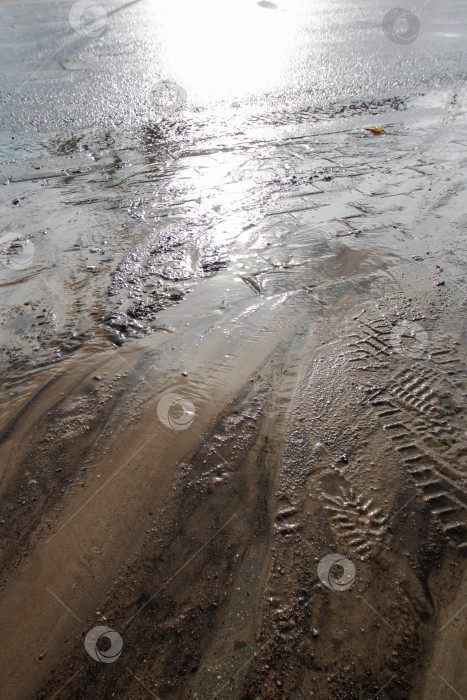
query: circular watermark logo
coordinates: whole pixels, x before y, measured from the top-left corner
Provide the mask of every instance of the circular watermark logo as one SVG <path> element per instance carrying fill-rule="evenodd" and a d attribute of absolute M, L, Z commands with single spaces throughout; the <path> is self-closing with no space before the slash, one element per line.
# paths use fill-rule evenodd
<path fill-rule="evenodd" d="M 355 566 L 352 561 L 337 553 L 331 553 L 322 558 L 318 564 L 317 570 L 320 581 L 327 587 L 333 590 L 343 591 L 349 589 L 355 580 L 356 570 Z"/>
<path fill-rule="evenodd" d="M 420 32 L 420 22 L 417 16 L 410 11 L 402 8 L 393 8 L 387 12 L 382 21 L 382 29 L 387 38 L 394 43 L 403 44 L 410 44 L 416 40 Z"/>
<path fill-rule="evenodd" d="M 174 393 L 168 393 L 159 400 L 157 407 L 157 411 L 158 417 L 163 424 L 167 427 L 174 430 L 184 430 L 190 427 L 193 422 L 195 415 L 195 407 L 191 400 Z"/>
<path fill-rule="evenodd" d="M 424 353 L 427 347 L 428 341 L 428 336 L 423 327 L 416 323 L 412 323 L 404 320 L 398 323 L 393 327 L 390 335 L 389 342 L 392 347 L 396 352 L 409 358 L 416 359 L 421 357 Z"/>
<path fill-rule="evenodd" d="M 74 31 L 82 36 L 93 38 L 101 35 L 107 26 L 108 22 L 108 18 L 107 13 L 103 6 L 91 0 L 80 0 L 73 4 L 69 12 L 69 22 Z"/>
<path fill-rule="evenodd" d="M 0 263 L 7 267 L 19 270 L 25 269 L 32 264 L 35 252 L 35 247 L 33 243 L 30 239 L 22 239 L 15 234 L 9 233 L 0 238 Z"/>
<path fill-rule="evenodd" d="M 150 93 L 150 101 L 151 107 L 157 116 L 170 116 L 182 110 L 185 106 L 187 102 L 187 93 L 179 84 L 171 80 L 161 80 L 152 89 Z"/>
<path fill-rule="evenodd" d="M 122 652 L 123 644 L 121 636 L 116 632 L 110 628 L 105 626 L 96 626 L 87 633 L 84 643 L 85 648 L 88 654 L 96 661 L 103 663 L 112 663 L 118 660 Z M 107 649 L 101 649 L 104 645 L 103 640 L 107 640 Z"/>

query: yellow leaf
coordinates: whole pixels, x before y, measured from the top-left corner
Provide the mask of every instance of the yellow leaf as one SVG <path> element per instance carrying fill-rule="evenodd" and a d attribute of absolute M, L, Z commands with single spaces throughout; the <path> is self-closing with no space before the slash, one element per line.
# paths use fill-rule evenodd
<path fill-rule="evenodd" d="M 364 129 L 374 134 L 379 134 L 384 132 L 385 131 L 385 127 L 384 126 L 381 126 L 377 127 L 369 127 Z"/>

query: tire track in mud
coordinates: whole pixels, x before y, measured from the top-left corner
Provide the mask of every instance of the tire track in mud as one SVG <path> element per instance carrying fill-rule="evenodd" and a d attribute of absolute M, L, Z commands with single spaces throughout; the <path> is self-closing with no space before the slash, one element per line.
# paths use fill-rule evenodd
<path fill-rule="evenodd" d="M 120 609 L 128 619 L 131 605 L 145 604 L 156 580 L 160 588 L 199 546 L 204 545 L 214 526 L 220 529 L 227 518 L 223 516 L 237 504 L 242 525 L 236 527 L 229 541 L 237 556 L 232 567 L 230 554 L 224 563 L 223 552 L 210 545 L 198 560 L 187 566 L 179 594 L 194 587 L 190 584 L 203 570 L 208 552 L 217 551 L 209 566 L 221 561 L 217 577 L 211 575 L 212 587 L 200 585 L 203 596 L 211 590 L 213 607 L 199 609 L 200 621 L 187 629 L 187 636 L 196 640 L 190 647 L 196 655 L 210 639 L 209 630 L 199 631 L 207 622 L 204 613 L 216 610 L 231 587 L 229 576 L 249 560 L 265 557 L 268 551 L 268 497 L 274 464 L 277 435 L 263 435 L 259 426 L 258 412 L 264 403 L 263 395 L 275 386 L 275 415 L 283 411 L 297 377 L 287 366 L 282 343 L 289 344 L 288 330 L 296 328 L 299 333 L 316 313 L 313 303 L 305 310 L 274 300 L 253 307 L 247 297 L 244 305 L 255 318 L 245 321 L 240 333 L 235 333 L 238 308 L 231 308 L 232 331 L 207 334 L 207 347 L 193 353 L 189 361 L 190 377 L 199 373 L 204 381 L 199 386 L 200 433 L 193 432 L 183 440 L 175 440 L 156 429 L 159 439 L 148 453 L 108 487 L 103 498 L 96 499 L 65 533 L 65 539 L 54 539 L 45 551 L 40 540 L 46 526 L 58 524 L 57 536 L 68 521 L 68 516 L 100 490 L 99 475 L 104 483 L 115 473 L 115 466 L 124 462 L 128 449 L 130 458 L 135 445 L 144 443 L 148 431 L 154 433 L 156 390 L 163 391 L 169 376 L 162 368 L 164 355 L 173 364 L 173 357 L 163 349 L 172 341 L 154 338 L 151 351 L 127 355 L 126 363 L 120 352 L 112 353 L 99 372 L 102 382 L 93 377 L 95 358 L 89 357 L 89 366 L 79 365 L 42 391 L 24 407 L 22 423 L 11 431 L 10 460 L 13 494 L 19 487 L 15 470 L 25 454 L 36 470 L 43 468 L 50 477 L 43 489 L 47 500 L 29 513 L 12 511 L 15 525 L 30 536 L 31 565 L 23 578 L 21 568 L 17 589 L 13 573 L 3 600 L 2 617 L 6 625 L 15 624 L 11 611 L 21 604 L 21 592 L 32 586 L 36 609 L 48 609 L 47 593 L 42 592 L 44 582 L 84 619 L 88 615 L 89 603 L 104 608 L 99 590 L 114 589 L 114 576 L 123 587 Z M 58 669 L 48 688 L 55 690 L 70 678 L 65 670 L 60 671 L 58 651 L 54 645 L 64 639 L 59 627 L 66 626 L 71 636 L 82 633 L 82 627 L 71 629 L 72 621 L 60 618 L 53 631 L 43 619 L 33 621 L 34 634 L 23 653 L 28 671 L 27 683 L 33 688 L 36 677 L 44 677 L 49 657 Z M 148 531 L 152 553 L 149 562 L 139 550 L 119 579 L 119 564 L 133 554 L 133 538 L 124 531 L 125 521 L 136 526 L 134 535 L 138 548 L 143 540 L 141 529 L 153 515 L 155 527 Z M 85 655 L 81 639 L 67 659 L 69 664 L 89 661 L 91 667 L 88 688 L 100 687 L 107 693 L 106 681 L 101 687 L 98 671 L 92 671 L 93 661 Z M 75 488 L 74 480 L 86 461 L 86 455 L 79 448 L 83 433 L 91 448 L 97 446 L 88 475 L 82 474 L 85 491 Z M 183 607 L 177 593 L 174 598 L 167 587 L 160 615 L 183 615 Z M 115 392 L 109 387 L 117 369 L 121 370 L 122 361 L 127 370 L 131 364 L 128 381 Z M 56 451 L 63 456 L 65 489 L 58 489 L 55 483 L 62 475 L 51 469 Z M 178 647 L 171 647 L 172 623 L 167 623 L 168 638 L 161 641 L 167 648 L 166 662 L 180 656 Z M 179 462 L 183 452 L 194 447 L 193 457 L 197 478 Z M 255 353 L 251 353 L 250 323 L 264 336 L 255 342 Z M 223 420 L 215 418 L 223 405 L 219 396 L 232 396 Z M 167 544 L 166 553 L 161 560 L 161 541 L 154 542 L 150 533 L 157 531 Z M 20 451 L 12 452 L 22 430 L 28 437 Z M 108 392 L 111 403 L 101 412 L 98 403 Z M 149 655 L 149 640 L 144 634 L 140 652 Z M 158 504 L 156 513 L 141 512 L 152 502 Z M 46 660 L 38 664 L 35 655 L 43 656 L 43 647 L 47 648 Z M 157 666 L 157 677 L 165 678 L 166 668 Z M 228 451 L 224 459 L 234 466 L 229 470 L 222 461 L 225 447 Z M 117 614 L 106 613 L 107 621 L 113 625 Z M 95 393 L 96 402 L 83 400 L 88 393 Z M 122 693 L 129 689 L 126 675 L 122 680 Z M 173 478 L 175 483 L 173 495 L 166 488 Z M 229 498 L 219 495 L 219 489 L 228 488 Z M 43 451 L 34 449 L 46 435 Z M 211 415 L 210 427 L 203 428 L 207 415 Z M 242 391 L 252 399 L 247 408 Z M 67 398 L 56 398 L 62 387 Z M 180 479 L 174 475 L 173 468 L 182 472 Z M 80 580 L 79 593 L 72 583 Z M 272 460 L 265 468 L 262 461 L 267 458 Z M 180 684 L 187 680 L 180 670 Z M 150 391 L 142 391 L 143 380 Z M 79 417 L 85 404 L 87 414 Z M 152 403 L 143 402 L 146 393 Z M 232 360 L 225 361 L 227 349 Z M 118 530 L 120 542 L 113 541 Z M 75 692 L 71 683 L 66 692 Z M 116 510 L 121 509 L 121 517 L 116 518 Z M 147 633 L 155 636 L 152 625 Z M 184 392 L 191 390 L 184 381 Z M 187 518 L 191 507 L 194 518 Z M 194 343 L 191 328 L 188 337 Z M 171 521 L 164 527 L 165 516 Z M 76 444 L 70 456 L 69 447 Z M 14 555 L 15 541 L 10 547 Z M 252 592 L 255 608 L 257 598 Z M 45 638 L 45 626 L 50 634 Z M 96 425 L 90 419 L 95 415 Z"/>
<path fill-rule="evenodd" d="M 104 360 L 101 356 L 97 365 L 95 358 L 81 359 L 62 377 L 58 374 L 45 384 L 2 429 L 0 436 L 0 450 L 6 466 L 1 481 L 2 515 L 2 530 L 15 536 L 2 538 L 2 586 L 14 569 L 27 558 L 40 540 L 51 534 L 54 519 L 70 498 L 85 481 L 93 452 L 103 437 L 107 416 L 117 410 L 123 393 L 131 386 L 132 378 L 126 378 L 127 366 L 117 357 L 111 359 Z M 103 391 L 92 378 L 83 374 L 85 370 L 98 372 L 103 365 L 115 375 Z M 57 384 L 63 390 L 57 397 Z"/>
<path fill-rule="evenodd" d="M 150 689 L 156 689 L 152 679 L 157 678 L 157 693 L 184 697 L 192 686 L 193 697 L 210 697 L 219 687 L 219 668 L 224 668 L 227 678 L 238 658 L 250 653 L 250 647 L 255 644 L 264 566 L 269 561 L 270 501 L 281 448 L 278 423 L 284 415 L 285 387 L 295 385 L 296 375 L 291 373 L 278 397 L 272 395 L 271 388 L 282 374 L 283 366 L 280 358 L 267 360 L 256 374 L 256 381 L 246 385 L 217 420 L 194 453 L 180 465 L 172 504 L 166 503 L 160 515 L 156 542 L 150 536 L 119 575 L 120 584 L 110 591 L 101 608 L 114 611 L 106 617 L 109 624 L 120 630 L 131 655 L 127 657 L 128 668 Z M 119 667 L 109 668 L 104 678 L 91 659 L 85 657 L 80 638 L 65 660 L 62 668 L 79 663 L 78 674 L 66 688 L 71 697 L 86 697 L 91 690 L 109 698 L 112 692 L 138 698 L 138 685 Z M 50 678 L 43 691 L 50 693 L 60 686 Z M 205 546 L 208 533 L 220 532 Z M 65 670 L 59 672 L 60 682 L 65 680 Z"/>
<path fill-rule="evenodd" d="M 437 635 L 437 607 L 446 605 L 446 584 L 427 586 L 428 574 L 435 561 L 446 570 L 457 557 L 451 546 L 465 548 L 464 434 L 462 427 L 465 390 L 458 379 L 463 366 L 456 348 L 449 353 L 432 343 L 433 354 L 414 359 L 396 353 L 391 339 L 392 323 L 373 312 L 376 318 L 364 323 L 341 319 L 339 340 L 325 340 L 325 350 L 319 349 L 319 338 L 327 338 L 324 328 L 305 357 L 298 394 L 294 399 L 276 494 L 276 522 L 273 543 L 273 559 L 266 587 L 263 626 L 246 673 L 242 692 L 227 697 L 306 697 L 354 699 L 378 694 L 385 687 L 384 697 L 415 698 L 422 684 L 417 669 L 424 668 Z M 344 593 L 329 592 L 317 578 L 317 564 L 328 552 L 338 552 L 356 564 L 357 576 L 354 586 Z M 401 294 L 375 302 L 375 307 L 408 312 L 410 305 Z M 449 569 L 451 592 L 460 579 Z"/>
<path fill-rule="evenodd" d="M 456 363 L 456 351 L 436 350 L 435 358 L 408 358 L 397 354 L 398 363 L 384 362 L 392 354 L 391 329 L 387 321 L 380 319 L 364 326 L 365 338 L 351 344 L 364 354 L 358 358 L 365 370 L 376 360 L 380 370 L 383 363 L 387 372 L 385 383 L 368 391 L 368 398 L 373 406 L 385 432 L 390 436 L 408 475 L 422 492 L 424 499 L 434 518 L 439 522 L 444 533 L 454 540 L 461 549 L 467 547 L 467 522 L 466 518 L 467 498 L 467 442 L 462 424 L 466 393 L 459 379 L 454 381 L 443 366 Z M 440 353 L 443 359 L 439 362 Z"/>
<path fill-rule="evenodd" d="M 413 497 L 400 477 L 401 453 L 389 427 L 400 422 L 398 412 L 415 416 L 413 432 L 421 439 L 438 435 L 439 411 L 449 412 L 440 389 L 430 395 L 425 384 L 442 383 L 445 370 L 427 368 L 420 384 L 395 356 L 384 332 L 376 342 L 360 324 L 343 325 L 343 337 L 324 351 L 319 346 L 320 335 L 308 345 L 309 318 L 296 328 L 292 347 L 282 348 L 276 360 L 270 359 L 255 372 L 253 386 L 248 385 L 230 402 L 222 418 L 215 421 L 202 446 L 181 464 L 173 505 L 164 502 L 154 531 L 124 569 L 115 574 L 118 580 L 100 606 L 111 626 L 122 631 L 128 652 L 125 669 L 111 666 L 103 674 L 85 654 L 80 637 L 43 688 L 50 695 L 73 674 L 66 669 L 80 667 L 67 688 L 70 697 L 86 697 L 92 691 L 109 698 L 113 692 L 129 697 L 143 696 L 132 674 L 162 696 L 192 696 L 229 698 L 254 693 L 274 698 L 277 692 L 307 694 L 327 687 L 334 698 L 354 698 L 377 691 L 397 673 L 394 691 L 407 698 L 411 670 L 421 652 L 418 629 L 433 617 L 432 605 L 415 571 L 397 559 L 398 541 L 401 536 L 413 562 L 427 542 L 434 547 L 433 532 L 414 501 L 407 525 L 398 514 Z M 332 550 L 342 552 L 357 563 L 360 579 L 352 598 L 335 598 L 321 587 L 316 573 L 319 560 Z M 283 461 L 281 428 L 298 381 L 301 412 L 294 399 Z M 375 449 L 375 467 L 370 462 L 375 441 L 395 446 L 392 454 Z M 368 365 L 372 364 L 378 386 L 368 386 Z M 337 672 L 333 667 L 337 652 L 343 656 L 343 670 Z M 393 649 L 390 664 L 382 660 L 381 649 Z M 172 580 L 183 562 L 200 552 L 181 573 Z M 386 581 L 399 582 L 389 595 Z M 344 695 L 352 681 L 356 694 Z M 126 622 L 141 608 L 134 625 Z M 356 655 L 367 660 L 366 667 L 355 661 Z M 342 630 L 351 630 L 355 639 L 349 640 Z M 435 453 L 446 454 L 444 442 Z M 274 479 L 281 460 L 283 473 Z M 203 545 L 220 529 L 219 537 Z M 314 366 L 310 381 L 306 371 Z M 387 399 L 390 405 L 374 405 Z"/>

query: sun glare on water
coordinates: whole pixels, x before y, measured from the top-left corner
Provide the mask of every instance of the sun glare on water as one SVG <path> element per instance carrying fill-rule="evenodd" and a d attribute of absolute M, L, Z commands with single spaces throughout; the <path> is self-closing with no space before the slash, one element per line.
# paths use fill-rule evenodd
<path fill-rule="evenodd" d="M 228 99 L 279 87 L 285 77 L 284 73 L 297 50 L 297 15 L 290 0 L 278 4 L 264 0 L 259 3 L 254 0 L 236 0 L 232 2 L 221 2 L 217 0 L 203 0 L 196 2 L 181 0 L 177 2 L 155 2 L 147 5 L 149 22 L 153 23 L 155 35 L 161 38 L 160 51 L 164 72 L 184 86 L 190 93 L 205 101 Z"/>

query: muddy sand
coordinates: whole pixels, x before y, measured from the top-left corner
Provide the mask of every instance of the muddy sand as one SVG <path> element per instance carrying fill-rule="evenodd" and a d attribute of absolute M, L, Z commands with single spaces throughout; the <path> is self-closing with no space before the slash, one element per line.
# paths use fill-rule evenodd
<path fill-rule="evenodd" d="M 159 156 L 159 165 L 133 158 L 113 168 L 111 154 L 101 169 L 59 172 L 45 195 L 41 181 L 10 174 L 7 196 L 18 197 L 25 214 L 47 204 L 53 218 L 71 200 L 75 212 L 90 191 L 85 217 L 104 200 L 111 206 L 135 184 L 143 191 L 151 171 L 176 183 L 155 206 L 159 249 L 131 207 L 114 214 L 140 226 L 138 238 L 123 252 L 108 238 L 50 240 L 66 219 L 55 218 L 47 236 L 32 237 L 38 257 L 26 271 L 9 268 L 13 281 L 28 275 L 30 298 L 15 297 L 2 318 L 5 333 L 3 423 L 0 436 L 2 555 L 0 609 L 2 698 L 289 698 L 293 699 L 452 698 L 467 696 L 466 567 L 465 287 L 467 175 L 465 110 L 449 98 L 441 110 L 385 112 L 377 119 L 387 127 L 381 136 L 364 131 L 369 116 L 346 123 L 333 133 L 274 134 L 260 142 L 238 144 L 231 155 L 217 149 Z M 189 197 L 176 177 L 196 179 L 197 162 L 208 179 Z M 52 273 L 42 260 L 63 240 L 62 263 Z M 77 308 L 73 338 L 64 308 L 71 297 Z M 133 278 L 140 292 L 113 306 Z M 43 318 L 29 338 L 25 318 L 34 312 Z M 78 163 L 78 145 L 56 153 Z M 230 243 L 220 251 L 204 231 Z M 223 184 L 224 170 L 243 174 Z M 216 218 L 220 206 L 229 210 L 221 224 Z M 196 250 L 185 236 L 187 229 L 195 233 Z M 152 291 L 157 308 L 144 301 Z M 104 279 L 108 294 L 96 295 Z"/>

